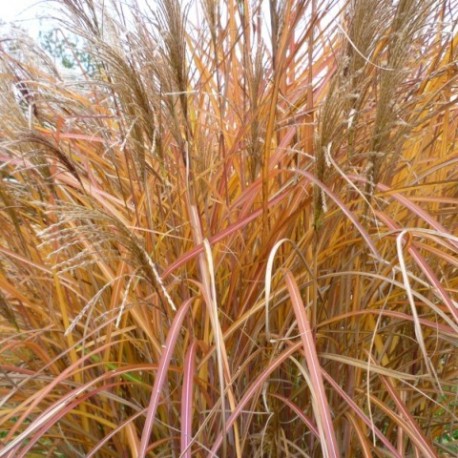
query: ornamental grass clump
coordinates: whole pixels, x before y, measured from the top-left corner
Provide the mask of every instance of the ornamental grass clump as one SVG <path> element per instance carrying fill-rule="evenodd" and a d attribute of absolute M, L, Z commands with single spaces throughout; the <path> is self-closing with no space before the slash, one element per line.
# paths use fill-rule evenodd
<path fill-rule="evenodd" d="M 453 456 L 458 452 L 457 395 L 458 276 L 457 5 L 455 0 L 198 1 L 158 0 L 149 4 L 86 0 L 58 0 L 60 30 L 77 34 L 85 44 L 85 59 L 93 65 L 89 74 L 75 53 L 75 70 L 68 74 L 27 37 L 4 34 L 0 41 L 0 394 L 0 457 L 122 457 L 416 457 Z"/>

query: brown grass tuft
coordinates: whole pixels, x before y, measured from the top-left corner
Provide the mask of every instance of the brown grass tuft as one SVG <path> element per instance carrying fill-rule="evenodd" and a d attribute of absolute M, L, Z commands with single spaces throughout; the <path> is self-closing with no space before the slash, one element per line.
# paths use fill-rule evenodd
<path fill-rule="evenodd" d="M 144 9 L 114 1 L 62 0 L 62 27 L 82 36 L 98 70 L 92 76 L 80 70 L 66 77 L 28 37 L 11 34 L 0 37 L 0 457 L 51 456 L 141 457 L 388 456 L 452 456 L 457 453 L 457 352 L 458 312 L 457 161 L 457 2 L 453 0 L 260 1 L 203 1 L 198 4 L 161 0 Z"/>

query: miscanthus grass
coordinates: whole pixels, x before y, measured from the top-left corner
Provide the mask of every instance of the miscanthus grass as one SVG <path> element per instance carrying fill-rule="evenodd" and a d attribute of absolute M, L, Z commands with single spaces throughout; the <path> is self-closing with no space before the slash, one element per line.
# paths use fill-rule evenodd
<path fill-rule="evenodd" d="M 82 36 L 95 71 L 88 75 L 82 67 L 66 78 L 47 55 L 25 36 L 3 34 L 0 43 L 0 457 L 376 457 L 414 457 L 455 456 L 457 450 L 458 236 L 458 108 L 458 2 L 451 0 L 260 1 L 256 0 L 199 1 L 158 0 L 145 5 L 89 0 L 60 0 L 61 30 Z"/>

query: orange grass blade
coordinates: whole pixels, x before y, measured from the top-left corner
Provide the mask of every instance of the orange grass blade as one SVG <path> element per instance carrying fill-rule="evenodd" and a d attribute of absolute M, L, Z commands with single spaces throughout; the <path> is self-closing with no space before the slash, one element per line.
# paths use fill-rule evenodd
<path fill-rule="evenodd" d="M 268 379 L 268 377 L 296 351 L 301 347 L 302 343 L 296 343 L 285 350 L 271 362 L 246 390 L 244 394 L 238 403 L 235 409 L 227 420 L 225 430 L 220 432 L 217 437 L 208 456 L 210 458 L 214 458 L 217 456 L 217 452 L 223 441 L 223 435 L 227 433 L 240 415 L 249 401 L 261 391 L 263 383 Z"/>
<path fill-rule="evenodd" d="M 323 382 L 321 371 L 321 367 L 316 350 L 314 338 L 306 313 L 297 284 L 290 271 L 287 271 L 285 275 L 286 282 L 290 296 L 300 333 L 303 347 L 311 382 L 313 406 L 320 436 L 323 456 L 328 457 L 338 458 L 340 453 L 331 416 L 331 410 L 327 398 Z"/>
<path fill-rule="evenodd" d="M 353 400 L 339 385 L 327 372 L 322 369 L 323 376 L 328 382 L 345 401 L 355 414 L 369 427 L 370 431 L 374 433 L 376 437 L 380 440 L 391 454 L 391 456 L 398 458 L 403 458 L 397 451 L 386 437 L 382 433 L 379 429 L 358 406 Z"/>
<path fill-rule="evenodd" d="M 424 456 L 433 457 L 437 456 L 437 454 L 429 440 L 424 435 L 411 414 L 407 406 L 403 403 L 390 380 L 387 377 L 381 376 L 381 379 L 387 389 L 389 394 L 394 401 L 402 417 L 408 424 L 412 432 L 409 436 L 421 451 Z M 403 429 L 407 434 L 410 432 L 408 428 Z"/>
<path fill-rule="evenodd" d="M 178 310 L 171 325 L 159 364 L 157 373 L 153 387 L 150 402 L 147 411 L 147 415 L 141 438 L 138 458 L 143 458 L 145 457 L 155 419 L 156 413 L 160 399 L 161 391 L 166 380 L 167 372 L 177 340 L 181 332 L 181 327 L 186 314 L 192 301 L 192 297 L 184 302 Z"/>
<path fill-rule="evenodd" d="M 193 341 L 187 351 L 184 363 L 181 409 L 181 419 L 182 423 L 181 430 L 181 455 L 185 458 L 191 458 L 192 430 L 193 393 L 194 385 L 193 379 L 195 375 L 195 367 L 196 349 L 197 345 L 196 341 Z"/>
<path fill-rule="evenodd" d="M 308 427 L 315 437 L 319 439 L 319 432 L 316 426 L 310 418 L 306 416 L 300 408 L 294 403 L 289 399 L 283 396 L 273 393 L 270 394 L 270 395 L 280 400 L 286 404 L 301 420 L 304 424 Z"/>
<path fill-rule="evenodd" d="M 319 180 L 312 174 L 306 171 L 298 169 L 294 169 L 293 172 L 304 176 L 308 180 L 314 183 L 328 195 L 338 206 L 343 212 L 351 221 L 358 230 L 372 252 L 376 259 L 382 259 L 380 254 L 368 233 L 359 222 L 354 215 L 347 207 L 337 195 L 333 192 L 323 183 Z"/>

